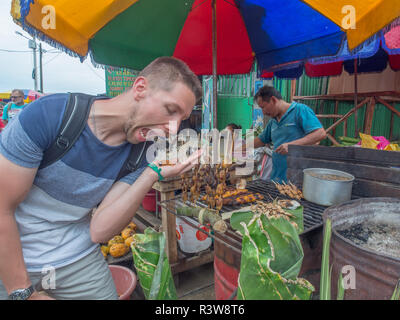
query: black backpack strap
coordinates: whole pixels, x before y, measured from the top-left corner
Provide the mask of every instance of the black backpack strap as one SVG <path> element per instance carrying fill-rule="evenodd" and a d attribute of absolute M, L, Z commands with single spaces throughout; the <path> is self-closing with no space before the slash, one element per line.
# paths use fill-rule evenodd
<path fill-rule="evenodd" d="M 141 143 L 132 145 L 130 153 L 127 159 L 121 169 L 116 179 L 116 181 L 120 180 L 121 178 L 134 171 L 148 164 L 146 157 L 147 150 L 148 148 L 152 143 L 148 141 L 146 141 Z"/>
<path fill-rule="evenodd" d="M 78 93 L 70 93 L 69 99 L 65 110 L 59 132 L 55 140 L 47 150 L 45 150 L 41 164 L 39 169 L 45 168 L 56 161 L 62 158 L 71 148 L 76 141 L 80 136 L 86 125 L 92 104 L 97 99 L 105 99 L 109 97 L 105 96 L 95 96 Z M 128 174 L 142 167 L 147 165 L 146 155 L 148 147 L 153 143 L 147 141 L 139 144 L 133 144 L 129 155 L 118 175 L 116 181 L 117 181 Z"/>
<path fill-rule="evenodd" d="M 59 132 L 56 138 L 47 150 L 45 150 L 41 164 L 39 169 L 43 169 L 61 158 L 68 152 L 79 137 L 84 129 L 89 115 L 91 106 L 93 102 L 97 97 L 95 96 L 77 93 L 70 93 L 69 99 L 65 110 Z"/>

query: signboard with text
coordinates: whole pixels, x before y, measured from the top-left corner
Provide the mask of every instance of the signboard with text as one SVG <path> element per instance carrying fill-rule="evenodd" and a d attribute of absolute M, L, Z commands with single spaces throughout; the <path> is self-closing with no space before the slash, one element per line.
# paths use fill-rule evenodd
<path fill-rule="evenodd" d="M 106 93 L 110 97 L 114 97 L 122 93 L 130 88 L 133 84 L 139 72 L 130 69 L 114 67 L 109 66 L 105 68 Z"/>

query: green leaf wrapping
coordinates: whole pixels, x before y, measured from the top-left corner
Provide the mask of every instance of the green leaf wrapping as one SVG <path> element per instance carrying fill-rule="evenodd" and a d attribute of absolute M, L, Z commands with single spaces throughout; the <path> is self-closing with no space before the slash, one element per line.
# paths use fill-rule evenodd
<path fill-rule="evenodd" d="M 138 277 L 146 299 L 151 300 L 176 300 L 177 298 L 176 290 L 172 275 L 171 270 L 165 251 L 165 235 L 161 232 L 156 232 L 154 229 L 148 228 L 144 230 L 144 234 L 134 234 L 134 240 L 131 245 L 134 263 Z"/>
<path fill-rule="evenodd" d="M 296 224 L 297 225 L 296 230 L 297 228 L 297 233 L 300 234 L 304 231 L 303 212 L 304 208 L 305 207 L 301 206 L 298 208 L 293 210 L 285 209 L 284 210 L 289 213 L 293 215 L 293 216 L 290 220 Z"/>
<path fill-rule="evenodd" d="M 238 299 L 255 300 L 268 299 L 266 300 L 309 299 L 314 288 L 307 280 L 298 277 L 304 255 L 300 240 L 298 233 L 300 226 L 302 229 L 302 223 L 296 223 L 297 229 L 293 224 L 286 216 L 280 215 L 281 216 L 268 217 L 264 214 L 254 214 L 249 222 L 249 212 L 242 215 L 245 221 L 240 222 L 243 232 L 241 265 L 238 283 Z M 234 221 L 233 225 L 237 225 L 238 216 L 232 215 Z"/>

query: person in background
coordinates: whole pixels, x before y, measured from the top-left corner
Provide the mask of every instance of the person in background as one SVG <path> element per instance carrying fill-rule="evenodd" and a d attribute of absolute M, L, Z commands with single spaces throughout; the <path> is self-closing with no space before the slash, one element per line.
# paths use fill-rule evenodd
<path fill-rule="evenodd" d="M 289 103 L 283 100 L 281 94 L 274 87 L 268 86 L 264 86 L 255 94 L 255 100 L 262 110 L 263 114 L 272 117 L 263 132 L 259 136 L 254 139 L 254 148 L 257 148 L 272 144 L 273 146 L 273 153 L 272 157 L 273 167 L 271 174 L 271 179 L 279 183 L 287 181 L 286 170 L 287 172 L 287 157 L 289 145 L 313 145 L 326 138 L 326 133 L 320 122 L 311 108 L 303 104 L 295 102 Z"/>
<path fill-rule="evenodd" d="M 1 118 L 4 125 L 5 126 L 11 120 L 25 107 L 24 98 L 24 93 L 23 91 L 18 89 L 14 89 L 11 93 L 11 98 L 10 96 L 11 101 L 4 107 L 3 112 L 2 118 Z"/>
<path fill-rule="evenodd" d="M 233 134 L 234 130 L 238 129 L 242 129 L 242 127 L 241 126 L 234 123 L 231 123 L 229 124 L 224 128 L 230 130 Z"/>

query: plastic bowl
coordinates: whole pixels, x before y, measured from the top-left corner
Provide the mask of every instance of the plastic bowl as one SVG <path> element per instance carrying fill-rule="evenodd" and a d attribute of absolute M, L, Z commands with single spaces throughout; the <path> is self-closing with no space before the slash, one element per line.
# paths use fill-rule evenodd
<path fill-rule="evenodd" d="M 131 295 L 135 288 L 137 284 L 137 277 L 135 273 L 131 270 L 129 268 L 117 265 L 109 265 L 110 270 L 116 287 L 117 293 L 119 296 L 119 300 L 129 300 Z"/>

